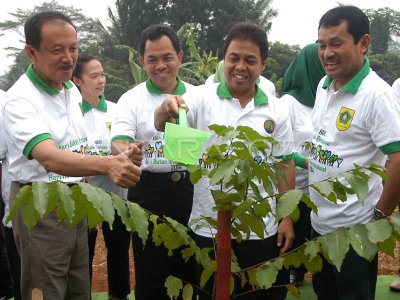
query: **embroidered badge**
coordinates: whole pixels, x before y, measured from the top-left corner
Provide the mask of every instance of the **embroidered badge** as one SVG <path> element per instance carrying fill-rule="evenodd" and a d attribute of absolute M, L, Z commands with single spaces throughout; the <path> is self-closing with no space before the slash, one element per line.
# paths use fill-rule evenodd
<path fill-rule="evenodd" d="M 336 122 L 336 126 L 338 130 L 343 131 L 348 130 L 352 122 L 355 112 L 354 110 L 347 108 L 342 106 L 338 115 Z"/>
<path fill-rule="evenodd" d="M 108 130 L 108 133 L 111 134 L 111 128 L 112 122 L 106 122 L 106 126 Z"/>
<path fill-rule="evenodd" d="M 264 128 L 266 132 L 270 134 L 274 132 L 275 128 L 275 122 L 272 120 L 266 120 L 264 123 Z"/>

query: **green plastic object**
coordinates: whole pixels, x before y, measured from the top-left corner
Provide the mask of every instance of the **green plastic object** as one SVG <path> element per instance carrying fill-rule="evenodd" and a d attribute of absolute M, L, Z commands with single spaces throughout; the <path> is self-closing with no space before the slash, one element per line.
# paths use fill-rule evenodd
<path fill-rule="evenodd" d="M 196 165 L 201 156 L 204 144 L 212 135 L 212 133 L 188 127 L 186 112 L 184 108 L 179 108 L 179 118 L 177 121 L 178 124 L 166 123 L 165 131 L 165 135 L 164 156 L 168 159 L 173 161 L 190 165 Z"/>

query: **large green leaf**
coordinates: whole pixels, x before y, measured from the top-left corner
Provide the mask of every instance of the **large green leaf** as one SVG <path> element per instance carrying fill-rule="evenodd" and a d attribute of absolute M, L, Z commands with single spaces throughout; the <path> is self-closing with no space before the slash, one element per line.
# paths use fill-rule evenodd
<path fill-rule="evenodd" d="M 49 196 L 50 200 L 57 197 L 59 205 L 58 216 L 59 221 L 66 220 L 72 225 L 75 214 L 75 202 L 72 196 L 72 192 L 68 186 L 68 185 L 62 182 L 57 181 L 50 184 L 49 187 Z"/>
<path fill-rule="evenodd" d="M 370 260 L 375 256 L 378 250 L 376 243 L 371 242 L 369 239 L 368 235 L 368 231 L 365 225 L 361 224 L 349 228 L 349 232 L 351 245 L 358 255 L 365 258 L 365 259 Z"/>
<path fill-rule="evenodd" d="M 134 229 L 134 224 L 132 220 L 130 218 L 128 208 L 124 200 L 117 195 L 115 194 L 111 194 L 111 198 L 112 200 L 113 206 L 117 212 L 117 213 L 120 217 L 122 222 L 125 226 L 128 231 L 133 231 Z"/>
<path fill-rule="evenodd" d="M 298 268 L 301 264 L 302 263 L 297 253 L 298 252 L 290 252 L 284 256 L 284 265 L 286 269 L 289 269 L 290 267 L 294 267 Z"/>
<path fill-rule="evenodd" d="M 200 278 L 200 287 L 203 288 L 213 274 L 216 272 L 217 268 L 217 262 L 213 260 L 210 263 L 203 271 Z"/>
<path fill-rule="evenodd" d="M 392 234 L 392 227 L 388 221 L 389 220 L 383 219 L 370 223 L 366 224 L 366 227 L 368 231 L 368 236 L 370 241 L 374 243 L 382 242 L 389 238 Z"/>
<path fill-rule="evenodd" d="M 113 201 L 110 194 L 105 191 L 102 189 L 98 188 L 98 191 L 102 198 L 102 216 L 104 219 L 109 225 L 111 230 L 112 230 L 115 217 L 115 211 L 113 205 Z"/>
<path fill-rule="evenodd" d="M 393 215 L 389 217 L 389 218 L 393 225 L 395 231 L 400 235 L 400 214 L 396 215 Z"/>
<path fill-rule="evenodd" d="M 273 261 L 274 262 L 268 263 L 258 268 L 257 269 L 256 273 L 257 283 L 259 287 L 266 289 L 270 288 L 272 285 L 276 280 L 277 275 L 280 269 L 282 268 L 284 260 L 283 258 L 278 258 Z"/>
<path fill-rule="evenodd" d="M 248 212 L 239 215 L 238 218 L 242 224 L 247 226 L 260 238 L 264 238 L 265 223 L 264 223 L 262 218 L 256 217 L 255 214 L 251 214 Z"/>
<path fill-rule="evenodd" d="M 339 272 L 344 258 L 349 249 L 350 245 L 350 238 L 347 229 L 343 228 L 339 228 L 339 229 L 333 232 L 323 236 L 318 237 L 318 240 L 321 244 L 323 252 L 336 267 Z"/>
<path fill-rule="evenodd" d="M 310 185 L 315 190 L 324 197 L 328 197 L 333 191 L 333 186 L 332 182 L 328 181 L 324 181 L 320 182 L 316 182 Z"/>
<path fill-rule="evenodd" d="M 167 288 L 167 292 L 168 296 L 172 299 L 177 299 L 180 294 L 180 292 L 183 288 L 183 284 L 181 279 L 175 277 L 170 275 L 171 276 L 168 276 L 165 282 L 165 287 Z"/>
<path fill-rule="evenodd" d="M 202 177 L 202 170 L 201 166 L 197 165 L 189 165 L 187 166 L 190 173 L 190 180 L 192 184 L 196 184 Z"/>
<path fill-rule="evenodd" d="M 367 196 L 368 192 L 368 178 L 364 178 L 364 177 L 353 174 L 348 173 L 344 173 L 343 175 L 344 177 L 350 185 L 355 192 L 357 196 L 359 201 L 361 201 L 361 203 L 363 203 Z"/>
<path fill-rule="evenodd" d="M 41 218 L 43 217 L 47 209 L 48 201 L 48 187 L 46 183 L 44 182 L 36 182 L 32 184 L 33 204 L 37 212 Z"/>
<path fill-rule="evenodd" d="M 277 221 L 278 221 L 285 217 L 290 215 L 296 208 L 299 203 L 299 202 L 302 197 L 303 193 L 300 189 L 294 189 L 284 193 L 277 201 L 276 208 L 276 217 Z"/>
<path fill-rule="evenodd" d="M 185 285 L 182 292 L 182 296 L 183 300 L 191 300 L 193 296 L 193 288 L 191 284 L 185 284 Z"/>
<path fill-rule="evenodd" d="M 308 241 L 305 243 L 304 254 L 308 256 L 310 260 L 317 256 L 320 251 L 320 243 L 314 240 L 310 240 L 312 241 Z"/>
<path fill-rule="evenodd" d="M 315 213 L 317 214 L 318 213 L 318 209 L 316 205 L 314 204 L 306 193 L 303 193 L 301 200 L 304 203 Z"/>
<path fill-rule="evenodd" d="M 130 217 L 134 224 L 134 227 L 142 241 L 143 244 L 146 244 L 149 232 L 148 227 L 149 226 L 148 217 L 147 213 L 137 204 L 132 202 L 128 202 L 127 204 L 129 209 Z"/>
<path fill-rule="evenodd" d="M 239 215 L 243 213 L 248 211 L 250 209 L 254 202 L 252 199 L 247 199 L 244 201 L 238 206 L 234 209 L 232 217 L 233 216 L 235 218 Z"/>
<path fill-rule="evenodd" d="M 379 250 L 393 257 L 395 256 L 395 253 L 394 253 L 396 246 L 396 239 L 394 236 L 390 236 L 389 238 L 382 242 L 378 243 Z"/>
<path fill-rule="evenodd" d="M 211 185 L 215 185 L 221 183 L 225 183 L 229 181 L 233 175 L 235 169 L 239 162 L 239 160 L 229 160 L 225 162 L 220 166 L 212 177 L 210 183 Z"/>

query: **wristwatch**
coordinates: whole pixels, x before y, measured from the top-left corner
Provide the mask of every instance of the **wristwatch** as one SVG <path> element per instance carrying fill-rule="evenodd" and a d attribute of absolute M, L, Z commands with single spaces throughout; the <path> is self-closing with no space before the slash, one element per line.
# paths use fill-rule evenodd
<path fill-rule="evenodd" d="M 373 218 L 375 221 L 378 220 L 388 217 L 387 215 L 386 215 L 380 210 L 375 207 L 373 211 Z"/>

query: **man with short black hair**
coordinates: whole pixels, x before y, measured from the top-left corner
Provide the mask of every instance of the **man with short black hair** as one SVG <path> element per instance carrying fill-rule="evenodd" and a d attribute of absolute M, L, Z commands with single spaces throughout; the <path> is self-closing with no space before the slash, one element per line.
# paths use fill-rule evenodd
<path fill-rule="evenodd" d="M 392 88 L 374 72 L 370 68 L 369 60 L 365 56 L 370 45 L 369 20 L 363 11 L 354 6 L 338 6 L 325 13 L 320 19 L 318 31 L 319 57 L 327 75 L 321 81 L 317 90 L 315 105 L 312 114 L 312 120 L 314 131 L 309 169 L 310 184 L 354 168 L 354 164 L 363 165 L 374 163 L 384 166 L 387 157 L 391 160 L 388 169 L 389 179 L 382 188 L 382 179 L 376 174 L 369 173 L 368 194 L 362 204 L 355 194 L 348 194 L 345 202 L 333 203 L 322 197 L 314 190 L 310 188 L 310 196 L 318 209 L 318 214 L 311 213 L 312 233 L 313 237 L 330 233 L 342 227 L 346 228 L 384 218 L 390 215 L 397 205 L 400 192 L 400 107 Z M 341 245 L 350 247 L 344 259 L 340 271 L 334 266 L 324 261 L 322 271 L 313 274 L 313 287 L 319 299 L 356 299 L 371 300 L 375 299 L 378 259 L 377 254 L 371 262 L 358 255 L 350 245 Z"/>
<path fill-rule="evenodd" d="M 153 125 L 154 111 L 155 107 L 161 103 L 167 94 L 182 95 L 189 90 L 193 90 L 193 86 L 181 80 L 177 75 L 183 56 L 177 34 L 167 25 L 152 25 L 143 31 L 140 42 L 140 60 L 149 78 L 146 82 L 139 84 L 121 96 L 112 128 L 113 154 L 119 153 L 128 147 L 129 143 L 136 142 L 144 142 L 144 158 L 141 165 L 142 171 L 141 181 L 135 187 L 128 190 L 128 200 L 137 203 L 146 209 L 160 216 L 169 216 L 182 224 L 187 225 L 192 207 L 193 189 L 187 169 L 164 157 L 164 133 L 156 130 Z M 133 234 L 133 246 L 135 262 L 135 299 L 140 300 L 157 299 L 155 300 L 169 299 L 165 286 L 165 280 L 170 274 L 192 283 L 194 276 L 194 265 L 191 260 L 185 263 L 178 251 L 169 257 L 167 249 L 163 246 L 155 247 L 151 235 L 144 246 L 137 234 Z"/>
<path fill-rule="evenodd" d="M 1 105 L 1 117 L 3 121 L 7 151 L 8 169 L 11 181 L 10 196 L 10 207 L 22 186 L 36 182 L 45 182 L 60 181 L 72 185 L 82 180 L 84 176 L 107 174 L 117 184 L 123 187 L 132 186 L 140 179 L 141 170 L 131 162 L 141 156 L 140 150 L 132 143 L 129 150 L 117 156 L 85 156 L 84 151 L 86 144 L 86 127 L 81 108 L 82 99 L 78 90 L 70 80 L 78 56 L 77 33 L 72 21 L 62 13 L 51 11 L 37 13 L 29 18 L 24 25 L 26 41 L 25 51 L 32 62 L 28 69 L 8 91 Z M 88 266 L 87 221 L 85 220 L 74 226 L 67 223 L 58 221 L 57 211 L 51 212 L 39 222 L 32 230 L 28 230 L 23 221 L 20 210 L 13 221 L 13 229 L 17 248 L 21 258 L 21 287 L 22 299 L 31 300 L 33 288 L 41 289 L 44 299 L 57 299 L 86 300 L 90 299 L 90 288 Z"/>

